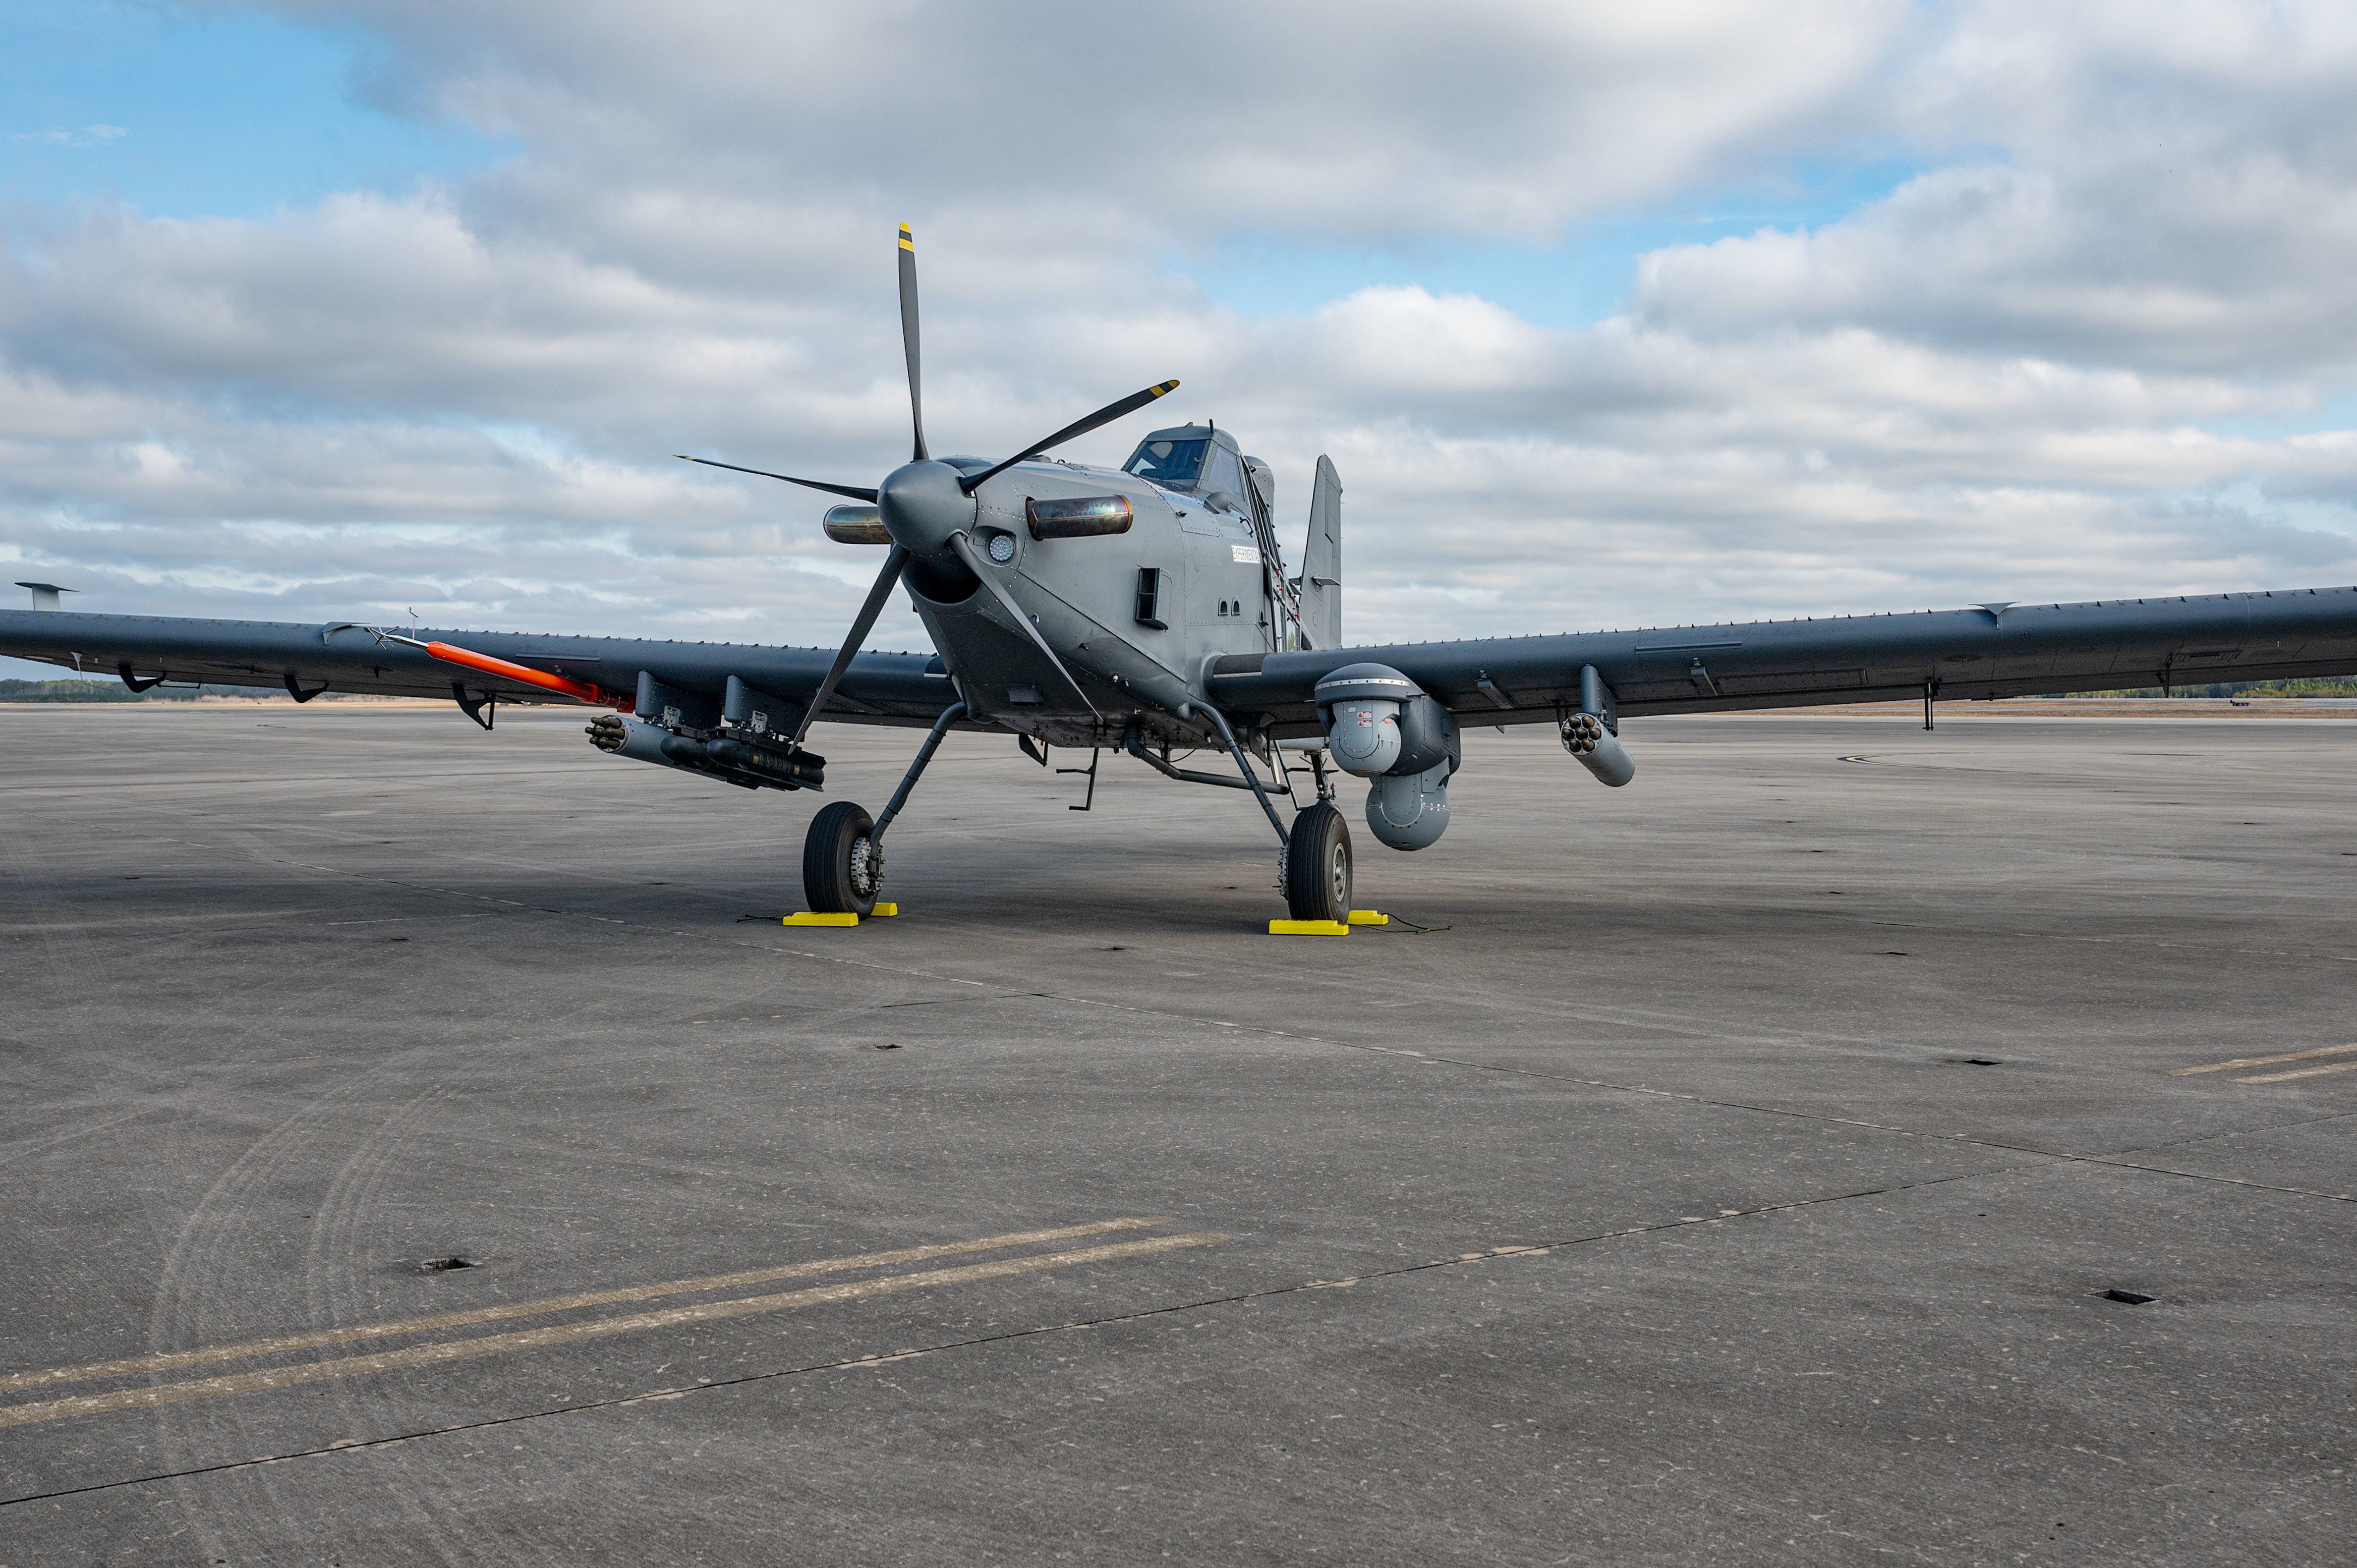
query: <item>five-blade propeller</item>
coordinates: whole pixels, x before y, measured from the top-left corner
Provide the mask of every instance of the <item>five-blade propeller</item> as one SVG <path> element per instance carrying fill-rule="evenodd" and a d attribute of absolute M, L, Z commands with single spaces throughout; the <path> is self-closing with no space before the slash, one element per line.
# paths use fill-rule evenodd
<path fill-rule="evenodd" d="M 832 696 L 911 559 L 909 548 L 896 541 L 826 674 L 795 727 L 792 743 L 797 746 Z M 902 224 L 899 235 L 898 277 L 900 314 L 911 411 L 914 463 L 930 459 L 922 424 L 919 310 L 913 238 L 909 226 Z M 1180 383 L 1174 380 L 1154 385 L 1110 404 L 978 474 L 959 478 L 959 490 L 969 497 L 984 483 L 1010 467 L 1124 416 L 1168 393 Z M 1002 586 L 992 579 L 961 529 L 949 536 L 952 552 L 983 580 L 1068 682 L 1072 679 L 1054 652 Z M 878 502 L 877 489 L 808 479 L 678 454 L 684 460 L 786 482 L 871 503 Z"/>

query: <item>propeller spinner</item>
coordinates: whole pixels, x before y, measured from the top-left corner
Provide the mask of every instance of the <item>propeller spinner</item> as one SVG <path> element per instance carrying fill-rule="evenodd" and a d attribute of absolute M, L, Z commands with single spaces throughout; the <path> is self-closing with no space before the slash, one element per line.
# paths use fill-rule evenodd
<path fill-rule="evenodd" d="M 984 580 L 1003 601 L 1006 591 L 979 570 L 966 535 L 976 512 L 972 495 L 983 483 L 1017 464 L 1128 414 L 1166 395 L 1180 383 L 1175 380 L 1156 384 L 1107 405 L 978 474 L 966 475 L 947 464 L 930 459 L 922 425 L 919 309 L 912 231 L 905 223 L 899 231 L 898 282 L 912 424 L 912 458 L 872 489 L 780 474 L 678 454 L 683 460 L 783 481 L 873 504 L 891 548 L 826 675 L 803 713 L 791 739 L 797 747 L 827 703 L 868 634 L 912 556 L 957 561 Z M 865 542 L 875 539 L 874 533 L 830 512 L 829 536 Z M 1016 618 L 1061 671 L 1061 663 L 1020 613 Z"/>

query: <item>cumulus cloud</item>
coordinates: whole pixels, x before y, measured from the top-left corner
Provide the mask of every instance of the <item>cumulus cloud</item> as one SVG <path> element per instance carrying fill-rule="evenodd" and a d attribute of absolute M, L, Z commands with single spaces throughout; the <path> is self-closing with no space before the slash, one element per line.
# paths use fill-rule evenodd
<path fill-rule="evenodd" d="M 469 6 L 468 27 L 453 29 L 440 6 L 364 0 L 329 10 L 363 18 L 395 45 L 433 100 L 479 123 L 593 155 L 590 168 L 624 184 L 738 191 L 791 202 L 821 193 L 861 202 L 880 193 L 933 210 L 1008 211 L 1069 199 L 1159 230 L 1316 229 L 1389 239 L 1408 220 L 1448 231 L 1547 236 L 1581 214 L 1759 163 L 1763 146 L 1822 118 L 1828 101 L 1866 75 L 1910 12 L 1891 0 L 1803 0 L 1770 10 L 1732 0 L 1661 0 L 1643 7 L 1509 0 L 1442 9 L 1401 0 L 1299 0 L 1278 5 L 1206 0 L 1181 12 L 1054 0 L 976 6 L 935 0 L 828 6 L 718 0 L 655 11 L 620 0 L 587 0 L 558 14 L 529 0 Z M 1049 234 L 1053 251 L 1103 249 L 1123 236 L 1104 229 Z"/>
<path fill-rule="evenodd" d="M 1215 415 L 1280 470 L 1280 510 L 1297 521 L 1318 452 L 1342 468 L 1351 637 L 1482 635 L 1697 618 L 2357 580 L 2357 440 L 2330 415 L 2357 364 L 2357 130 L 2346 93 L 2357 29 L 2330 6 L 1803 4 L 1205 5 L 1177 13 L 1065 5 L 481 5 L 456 29 L 444 7 L 357 0 L 281 8 L 365 27 L 377 40 L 361 89 L 396 113 L 460 116 L 524 149 L 509 164 L 448 185 L 344 194 L 264 220 L 153 220 L 125 209 L 15 209 L 0 262 L 0 553 L 22 572 L 91 590 L 86 607 L 319 618 L 367 615 L 537 628 L 822 642 L 837 634 L 875 558 L 819 536 L 820 498 L 671 462 L 673 450 L 867 483 L 906 452 L 889 227 L 917 222 L 925 286 L 928 425 L 937 449 L 997 454 L 1147 381 L 1182 377 L 1176 414 Z M 1572 330 L 1537 325 L 1495 301 L 1415 286 L 1351 287 L 1299 317 L 1256 319 L 1217 304 L 1189 268 L 1226 244 L 1554 243 L 1592 220 L 1777 185 L 1803 165 L 1897 160 L 1916 172 L 1833 220 L 1655 250 L 1620 312 Z M 1123 425 L 1069 454 L 1116 460 L 1137 431 Z M 895 608 L 877 642 L 920 646 L 914 618 Z"/>

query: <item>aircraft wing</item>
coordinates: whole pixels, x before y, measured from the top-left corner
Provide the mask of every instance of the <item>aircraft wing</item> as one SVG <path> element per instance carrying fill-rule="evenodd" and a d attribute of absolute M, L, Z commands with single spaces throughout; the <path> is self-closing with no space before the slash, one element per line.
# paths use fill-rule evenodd
<path fill-rule="evenodd" d="M 457 664 L 351 623 L 307 624 L 30 611 L 0 611 L 0 654 L 47 662 L 64 671 L 142 684 L 157 680 L 286 689 L 306 699 L 318 691 L 566 704 L 587 700 L 478 666 Z M 436 642 L 613 694 L 628 705 L 640 690 L 642 671 L 663 688 L 722 700 L 731 674 L 762 693 L 806 703 L 823 679 L 835 650 L 714 643 L 393 628 L 404 638 Z M 956 697 L 940 660 L 923 653 L 858 654 L 823 712 L 827 720 L 925 727 Z"/>
<path fill-rule="evenodd" d="M 1625 715 L 1774 708 L 1915 698 L 1930 688 L 1945 700 L 2357 673 L 2357 586 L 2034 606 L 1994 605 L 1960 610 L 1365 647 L 1221 658 L 1211 669 L 1213 700 L 1232 714 L 1263 713 L 1277 736 L 1313 734 L 1318 726 L 1310 693 L 1329 671 L 1361 661 L 1392 665 L 1469 723 L 1544 722 L 1580 704 L 1582 667 L 1595 666 Z"/>

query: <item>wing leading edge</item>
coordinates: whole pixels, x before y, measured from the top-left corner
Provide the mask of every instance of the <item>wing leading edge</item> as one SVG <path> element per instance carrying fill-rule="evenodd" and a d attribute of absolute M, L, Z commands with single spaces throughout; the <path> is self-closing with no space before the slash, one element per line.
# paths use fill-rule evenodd
<path fill-rule="evenodd" d="M 1322 674 L 1346 664 L 1370 660 L 1395 667 L 1472 723 L 1544 722 L 1579 705 L 1581 669 L 1593 665 L 1614 693 L 1620 715 L 1762 709 L 1904 699 L 1932 692 L 1945 700 L 2357 673 L 2357 586 L 2033 606 L 1992 606 L 1949 611 L 1368 647 L 1223 658 L 1213 666 L 1212 698 L 1230 712 L 1264 713 L 1277 735 L 1315 733 L 1310 692 Z"/>
<path fill-rule="evenodd" d="M 1348 663 L 1374 660 L 1399 669 L 1457 712 L 1485 723 L 1544 722 L 1578 704 L 1582 668 L 1595 666 L 1626 715 L 1773 708 L 1910 698 L 1930 690 L 1950 701 L 2074 691 L 2357 674 L 2357 587 L 2348 586 L 1578 634 L 1363 647 L 1226 657 L 1213 662 L 1211 696 L 1230 714 L 1260 715 L 1277 735 L 1316 731 L 1310 691 L 1324 673 Z M 384 694 L 529 702 L 568 700 L 517 682 L 451 665 L 349 623 L 308 624 L 0 610 L 0 652 L 94 676 Z M 731 677 L 780 697 L 808 701 L 833 658 L 829 650 L 511 633 L 414 630 L 495 658 L 626 693 L 637 691 L 642 674 L 673 690 L 719 699 Z M 828 721 L 927 726 L 955 696 L 938 657 L 863 652 L 826 706 Z"/>
<path fill-rule="evenodd" d="M 0 654 L 45 662 L 72 672 L 142 684 L 156 680 L 285 689 L 305 699 L 321 691 L 510 703 L 571 703 L 571 699 L 510 678 L 436 660 L 421 648 L 382 639 L 354 623 L 305 624 L 32 611 L 0 611 Z M 814 694 L 834 655 L 833 650 L 401 628 L 403 637 L 444 641 L 509 662 L 629 695 L 640 691 L 642 674 L 673 692 L 721 700 L 730 676 L 759 691 L 805 703 Z M 926 727 L 956 697 L 939 660 L 921 654 L 861 653 L 825 707 L 829 721 Z"/>

